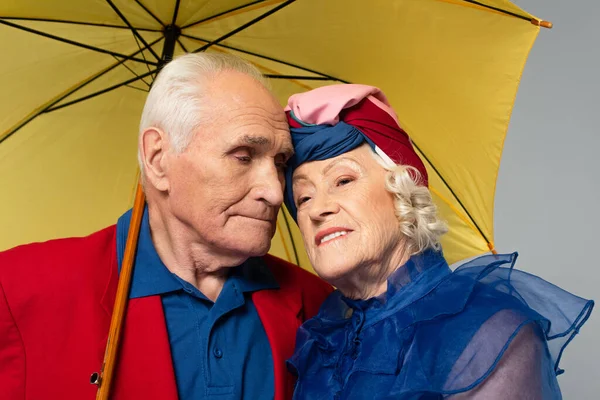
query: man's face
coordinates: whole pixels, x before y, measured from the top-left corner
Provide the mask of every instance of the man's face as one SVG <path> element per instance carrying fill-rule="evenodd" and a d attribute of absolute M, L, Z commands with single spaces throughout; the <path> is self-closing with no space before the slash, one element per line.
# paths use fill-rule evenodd
<path fill-rule="evenodd" d="M 271 240 L 275 232 L 277 215 L 283 200 L 284 166 L 293 150 L 285 115 L 281 107 L 268 91 L 250 77 L 236 72 L 223 72 L 209 84 L 207 98 L 212 109 L 207 123 L 201 126 L 185 151 L 178 154 L 170 152 L 167 157 L 167 171 L 169 183 L 168 204 L 170 214 L 185 226 L 193 244 L 198 244 L 214 254 L 218 254 L 235 259 L 263 255 L 269 250 Z"/>

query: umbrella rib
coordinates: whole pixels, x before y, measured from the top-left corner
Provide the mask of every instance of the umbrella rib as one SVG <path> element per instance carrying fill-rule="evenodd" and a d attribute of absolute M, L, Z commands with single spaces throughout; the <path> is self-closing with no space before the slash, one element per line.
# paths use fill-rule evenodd
<path fill-rule="evenodd" d="M 180 40 L 179 38 L 175 40 L 177 41 L 177 42 L 181 47 L 184 51 L 186 53 L 188 53 L 188 51 L 181 41 Z"/>
<path fill-rule="evenodd" d="M 176 0 L 174 11 L 171 23 L 173 26 L 176 24 L 178 13 L 180 5 L 180 0 Z"/>
<path fill-rule="evenodd" d="M 270 74 L 264 74 L 265 78 L 278 79 L 300 80 L 325 81 L 330 81 L 331 79 L 327 77 L 319 76 L 312 76 L 292 75 Z"/>
<path fill-rule="evenodd" d="M 285 210 L 282 209 L 282 212 L 286 226 L 290 235 L 290 239 L 296 261 L 296 265 L 300 265 L 298 253 L 292 234 L 292 232 L 291 227 L 286 214 Z"/>
<path fill-rule="evenodd" d="M 304 67 L 295 64 L 271 57 L 263 55 L 231 46 L 220 43 L 215 46 L 223 47 L 227 49 L 254 56 L 260 58 L 275 62 L 292 67 L 308 72 L 320 75 L 329 79 L 329 80 L 342 82 L 343 83 L 351 83 L 349 82 L 321 72 Z M 202 38 L 182 33 L 181 36 L 192 39 L 205 42 L 210 44 L 210 41 Z"/>
<path fill-rule="evenodd" d="M 135 89 L 141 91 L 146 92 L 146 93 L 150 91 L 147 89 L 139 88 L 128 84 L 124 86 L 132 89 Z"/>
<path fill-rule="evenodd" d="M 421 153 L 421 154 L 425 160 L 426 160 L 448 189 L 464 211 L 474 226 L 485 241 L 489 244 L 491 243 L 487 237 L 464 205 L 458 196 L 447 182 L 443 176 L 425 154 L 411 138 L 412 145 Z"/>
<path fill-rule="evenodd" d="M 290 262 L 292 262 L 290 253 L 288 247 L 286 243 L 285 237 L 283 233 L 283 229 L 282 229 L 278 219 L 277 218 L 276 225 L 276 231 L 279 235 L 286 255 L 285 259 L 289 261 Z"/>
<path fill-rule="evenodd" d="M 222 41 L 240 32 L 257 23 L 280 10 L 295 2 L 295 0 L 287 0 L 287 1 L 272 9 L 264 13 L 259 16 L 222 36 L 215 40 L 210 42 L 203 46 L 193 51 L 193 53 L 201 52 L 206 50 L 212 46 L 218 44 Z"/>
<path fill-rule="evenodd" d="M 146 61 L 146 58 L 141 46 L 136 36 L 134 36 L 135 42 L 136 40 L 136 44 L 138 47 L 139 50 L 140 48 L 142 58 Z M 150 71 L 150 67 L 148 63 L 146 63 L 146 64 L 148 71 Z"/>
<path fill-rule="evenodd" d="M 501 9 L 502 8 L 495 7 L 481 3 L 477 1 L 471 0 L 462 0 L 462 1 L 480 6 L 489 9 L 500 12 L 504 14 L 510 15 L 527 21 L 531 21 L 531 18 L 509 11 Z"/>
<path fill-rule="evenodd" d="M 164 28 L 165 26 L 163 22 L 150 10 L 140 1 L 142 0 L 135 0 L 136 3 L 145 11 L 152 17 Z"/>
<path fill-rule="evenodd" d="M 104 27 L 108 28 L 125 29 L 130 29 L 126 26 L 90 22 L 78 21 L 66 20 L 56 19 L 36 18 L 14 17 L 1 17 L 0 15 L 0 19 L 7 20 L 34 21 L 32 22 L 43 22 L 60 23 L 71 24 L 89 26 Z M 148 28 L 136 28 L 141 31 L 157 32 L 161 32 L 161 30 L 154 29 Z"/>
<path fill-rule="evenodd" d="M 121 65 L 131 72 L 134 76 L 138 76 L 139 78 L 139 75 L 128 66 L 124 63 Z M 150 88 L 151 85 L 143 79 L 140 80 Z M 119 61 L 116 57 L 114 58 L 118 61 Z"/>
<path fill-rule="evenodd" d="M 55 40 L 75 46 L 98 52 L 122 58 L 128 58 L 131 60 L 139 62 L 146 63 L 156 66 L 159 63 L 144 60 L 136 58 L 131 58 L 126 55 L 119 53 L 78 42 L 69 39 L 63 38 L 43 32 L 16 24 L 4 20 L 0 20 L 0 24 L 8 25 L 8 26 L 51 39 Z"/>
<path fill-rule="evenodd" d="M 39 110 L 30 115 L 0 136 L 0 144 L 14 134 L 20 129 L 40 115 L 44 113 L 53 106 L 72 94 L 99 78 L 103 76 L 126 61 L 131 60 L 133 56 L 139 52 L 138 50 L 117 63 L 113 64 L 97 74 L 92 76 L 72 87 L 64 93 L 55 99 L 40 107 Z M 151 44 L 155 44 L 163 38 L 160 38 Z"/>
<path fill-rule="evenodd" d="M 231 13 L 235 12 L 254 5 L 264 2 L 268 0 L 258 0 L 253 2 L 233 8 L 223 12 L 202 19 L 188 24 L 180 28 L 182 29 L 182 30 L 205 22 L 225 15 Z"/>
<path fill-rule="evenodd" d="M 151 75 L 158 70 L 153 70 L 140 75 L 117 84 L 96 92 L 90 94 L 83 97 L 60 105 L 55 107 L 51 107 L 45 110 L 44 113 L 49 113 L 78 103 L 92 98 L 108 92 L 137 81 Z"/>
<path fill-rule="evenodd" d="M 135 36 L 143 43 L 156 59 L 157 61 L 161 59 L 160 58 L 152 48 L 148 46 L 147 42 L 144 39 L 139 33 L 136 29 L 137 28 L 133 27 L 124 15 L 114 4 L 111 0 L 106 0 L 106 1 L 113 9 L 121 19 L 130 29 L 134 35 Z"/>

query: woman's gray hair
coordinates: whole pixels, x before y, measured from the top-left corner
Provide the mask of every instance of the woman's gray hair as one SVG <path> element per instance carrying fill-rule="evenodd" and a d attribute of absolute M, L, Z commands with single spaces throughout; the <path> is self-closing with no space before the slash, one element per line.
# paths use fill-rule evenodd
<path fill-rule="evenodd" d="M 373 151 L 373 156 L 377 161 L 387 172 L 385 184 L 387 190 L 394 195 L 395 212 L 400 224 L 400 230 L 406 239 L 407 249 L 411 255 L 420 253 L 428 249 L 441 250 L 440 237 L 448 231 L 446 223 L 438 218 L 437 207 L 433 201 L 431 193 L 427 187 L 417 184 L 420 178 L 420 174 L 416 168 L 404 165 L 397 165 L 390 160 L 386 160 Z"/>
<path fill-rule="evenodd" d="M 250 76 L 267 87 L 264 77 L 256 67 L 247 61 L 236 56 L 220 53 L 204 53 L 188 54 L 176 58 L 165 66 L 158 75 L 147 97 L 141 118 L 139 129 L 140 138 L 143 131 L 151 127 L 161 129 L 169 138 L 175 152 L 183 152 L 191 141 L 194 134 L 203 122 L 205 111 L 210 108 L 210 102 L 206 97 L 206 91 L 203 87 L 213 77 L 224 71 L 236 71 Z M 138 150 L 138 160 L 143 174 L 143 168 L 140 150 Z"/>

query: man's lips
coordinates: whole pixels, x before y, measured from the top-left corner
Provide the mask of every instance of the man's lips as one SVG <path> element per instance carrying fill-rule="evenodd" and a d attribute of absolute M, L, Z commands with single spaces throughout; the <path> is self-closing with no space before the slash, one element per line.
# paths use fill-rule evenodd
<path fill-rule="evenodd" d="M 332 227 L 319 231 L 315 237 L 315 245 L 319 246 L 326 243 L 330 241 L 344 236 L 353 231 L 349 228 L 341 227 Z"/>
<path fill-rule="evenodd" d="M 240 217 L 258 222 L 259 223 L 267 223 L 271 225 L 274 225 L 276 222 L 276 218 L 270 218 L 251 216 L 242 215 L 238 215 L 236 216 Z"/>

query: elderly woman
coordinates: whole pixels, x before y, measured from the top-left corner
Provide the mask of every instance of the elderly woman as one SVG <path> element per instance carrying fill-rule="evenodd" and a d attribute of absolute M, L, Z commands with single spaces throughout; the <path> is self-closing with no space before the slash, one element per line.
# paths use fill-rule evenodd
<path fill-rule="evenodd" d="M 300 228 L 308 255 L 317 274 L 338 289 L 323 304 L 318 315 L 305 323 L 298 332 L 296 349 L 287 366 L 298 376 L 294 399 L 442 399 L 560 399 L 561 395 L 556 378 L 561 371 L 557 365 L 563 348 L 576 334 L 591 312 L 593 302 L 579 298 L 534 276 L 512 268 L 517 255 L 487 255 L 467 262 L 452 273 L 442 254 L 439 240 L 447 228 L 438 218 L 427 184 L 427 172 L 383 94 L 377 88 L 361 85 L 335 85 L 292 96 L 286 109 L 296 153 L 287 169 L 286 205 Z"/>

